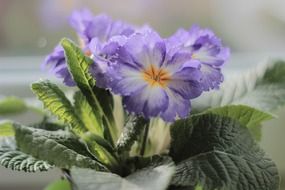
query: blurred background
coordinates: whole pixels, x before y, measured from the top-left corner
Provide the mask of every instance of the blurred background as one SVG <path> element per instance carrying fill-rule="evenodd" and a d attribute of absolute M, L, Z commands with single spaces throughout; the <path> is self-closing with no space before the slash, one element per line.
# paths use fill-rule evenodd
<path fill-rule="evenodd" d="M 173 33 L 180 27 L 188 28 L 194 23 L 213 29 L 218 36 L 222 38 L 224 43 L 231 48 L 232 52 L 231 58 L 227 65 L 228 70 L 235 68 L 236 72 L 256 65 L 269 57 L 285 58 L 285 0 L 279 0 L 198 0 L 119 0 L 27 0 L 23 1 L 17 0 L 0 0 L 0 97 L 10 95 L 25 97 L 32 97 L 29 87 L 30 83 L 41 78 L 51 77 L 40 70 L 40 66 L 46 54 L 50 52 L 62 37 L 76 39 L 75 34 L 68 25 L 68 17 L 73 10 L 86 7 L 93 10 L 94 14 L 106 13 L 117 19 L 124 20 L 134 24 L 141 24 L 148 23 L 157 30 L 165 37 Z M 285 140 L 284 136 L 285 132 L 285 109 L 278 112 L 279 119 L 267 123 L 263 129 L 264 133 L 261 145 L 277 164 L 280 172 L 285 180 L 285 154 L 284 150 Z M 0 167 L 0 190 L 10 190 L 14 189 L 29 190 L 40 190 L 51 181 L 59 178 L 60 172 L 56 170 L 44 173 L 30 174 L 10 171 Z M 33 119 L 30 114 L 15 118 L 23 123 Z"/>

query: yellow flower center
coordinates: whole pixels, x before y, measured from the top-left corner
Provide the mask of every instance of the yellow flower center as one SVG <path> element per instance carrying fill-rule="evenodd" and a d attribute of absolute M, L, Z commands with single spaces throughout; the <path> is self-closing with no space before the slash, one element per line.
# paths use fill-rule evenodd
<path fill-rule="evenodd" d="M 148 68 L 143 71 L 142 76 L 143 78 L 149 85 L 153 87 L 155 86 L 159 86 L 163 88 L 167 87 L 168 82 L 171 80 L 171 77 L 169 73 L 166 69 L 160 68 L 155 67 L 157 66 L 151 65 Z"/>

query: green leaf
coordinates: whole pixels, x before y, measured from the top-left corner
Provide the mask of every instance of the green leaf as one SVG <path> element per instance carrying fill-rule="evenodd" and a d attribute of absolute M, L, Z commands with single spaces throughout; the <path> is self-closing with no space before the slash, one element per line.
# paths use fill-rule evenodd
<path fill-rule="evenodd" d="M 70 133 L 66 131 L 46 131 L 41 129 L 37 129 L 16 124 L 14 125 L 16 134 L 15 136 L 18 148 L 25 153 L 30 154 L 36 158 L 46 161 L 55 166 L 63 168 L 70 168 L 74 166 L 85 168 L 90 168 L 101 171 L 107 171 L 106 167 L 99 163 L 98 161 L 94 160 L 92 155 L 88 151 L 85 145 L 78 140 L 75 136 Z"/>
<path fill-rule="evenodd" d="M 108 167 L 112 172 L 116 172 L 120 171 L 120 167 L 118 161 L 117 162 L 117 157 L 113 148 L 106 140 L 101 137 L 91 133 L 88 133 L 84 135 L 83 140 L 85 141 L 89 151 L 102 163 Z"/>
<path fill-rule="evenodd" d="M 146 168 L 140 170 L 124 178 L 112 173 L 97 172 L 93 170 L 81 169 L 75 169 L 71 170 L 71 173 L 75 182 L 77 185 L 79 190 L 115 190 L 113 189 L 122 190 L 165 190 L 168 186 L 175 169 L 174 165 L 172 163 L 168 163 L 164 164 L 162 163 L 158 166 L 150 166 Z"/>
<path fill-rule="evenodd" d="M 195 190 L 203 190 L 203 187 L 201 185 L 197 185 L 195 188 Z"/>
<path fill-rule="evenodd" d="M 130 116 L 127 121 L 125 127 L 124 125 L 123 131 L 119 139 L 118 140 L 116 148 L 117 148 L 118 152 L 127 151 L 129 151 L 136 140 L 138 140 L 138 138 L 142 131 L 144 130 L 145 126 L 148 122 L 148 121 L 141 117 L 132 117 Z"/>
<path fill-rule="evenodd" d="M 106 113 L 102 108 L 97 96 L 94 91 L 96 82 L 89 71 L 90 66 L 94 61 L 84 55 L 80 48 L 76 47 L 72 42 L 66 39 L 61 40 L 61 44 L 64 49 L 67 62 L 68 68 L 74 80 L 79 88 L 86 97 L 87 100 L 93 110 L 94 114 L 100 113 L 101 117 L 102 117 L 105 128 L 105 133 L 107 138 L 111 141 L 113 141 L 112 139 L 116 139 L 117 137 L 116 131 L 116 127 L 111 125 L 114 123 L 109 116 L 113 113 Z M 106 96 L 101 98 L 107 98 Z"/>
<path fill-rule="evenodd" d="M 70 125 L 73 131 L 80 136 L 81 135 L 87 131 L 87 130 L 82 122 L 75 112 L 73 107 L 62 91 L 54 84 L 53 84 L 48 81 L 41 81 L 32 84 L 32 90 L 43 103 L 45 108 L 47 109 L 53 114 L 58 117 L 58 119 L 66 124 Z"/>
<path fill-rule="evenodd" d="M 14 170 L 20 171 L 31 172 L 42 171 L 46 171 L 52 167 L 51 165 L 44 161 L 40 160 L 37 159 L 32 156 L 22 152 L 16 149 L 15 140 L 13 137 L 1 137 L 0 140 L 0 165 L 7 168 Z"/>
<path fill-rule="evenodd" d="M 66 128 L 66 126 L 56 123 L 54 123 L 47 121 L 42 121 L 44 122 L 34 124 L 32 125 L 28 125 L 31 127 L 39 129 L 43 129 L 49 131 L 53 131 L 62 130 Z"/>
<path fill-rule="evenodd" d="M 114 109 L 114 99 L 112 94 L 108 91 L 104 89 L 100 88 L 99 88 L 96 86 L 93 87 L 93 92 L 94 92 L 96 96 L 100 106 L 102 108 L 103 114 L 103 121 L 104 125 L 110 126 L 112 131 L 111 132 L 113 136 L 113 139 L 117 139 L 119 134 L 117 134 L 117 130 L 113 111 Z M 113 128 L 115 129 L 112 129 Z"/>
<path fill-rule="evenodd" d="M 223 116 L 208 113 L 194 116 L 188 119 L 178 121 L 172 125 L 171 130 L 172 141 L 170 151 L 171 156 L 177 164 L 176 173 L 172 181 L 172 185 L 185 186 L 194 186 L 200 182 L 205 190 L 219 188 L 241 190 L 249 190 L 253 189 L 264 190 L 274 190 L 278 189 L 279 183 L 279 178 L 276 166 L 272 160 L 266 156 L 264 152 L 251 137 L 247 128 L 243 126 L 236 120 Z"/>
<path fill-rule="evenodd" d="M 18 98 L 11 96 L 13 97 L 6 97 L 5 99 L 1 100 L 0 101 L 0 115 L 17 114 L 22 113 L 28 110 L 28 108 L 25 102 L 22 100 Z"/>
<path fill-rule="evenodd" d="M 111 169 L 113 165 L 116 166 L 118 165 L 115 158 L 99 144 L 93 139 L 89 139 L 90 136 L 87 129 L 76 113 L 74 109 L 69 101 L 58 87 L 48 82 L 41 82 L 39 83 L 33 83 L 32 87 L 34 91 L 38 95 L 39 99 L 43 101 L 44 104 L 53 114 L 58 116 L 59 120 L 67 124 L 70 124 L 74 132 L 84 139 L 92 155 L 102 163 L 106 165 Z M 87 118 L 82 118 L 85 119 Z"/>
<path fill-rule="evenodd" d="M 88 130 L 89 131 L 99 136 L 104 137 L 104 130 L 102 122 L 102 118 L 100 114 L 97 112 L 96 111 L 96 116 L 94 113 L 91 106 L 90 106 L 85 97 L 80 91 L 79 91 L 75 93 L 74 98 L 75 101 L 74 104 L 76 112 L 79 116 L 83 122 L 85 126 Z"/>
<path fill-rule="evenodd" d="M 46 171 L 52 167 L 51 165 L 44 161 L 40 160 L 37 159 L 32 156 L 16 150 L 12 150 L 8 148 L 0 148 L 0 165 L 2 165 L 2 166 L 13 170 L 29 172 Z"/>
<path fill-rule="evenodd" d="M 207 113 L 211 113 L 223 116 L 226 116 L 236 120 L 240 122 L 241 125 L 247 127 L 255 138 L 256 140 L 260 140 L 261 138 L 261 123 L 264 121 L 269 120 L 274 118 L 271 114 L 264 112 L 261 111 L 254 108 L 242 105 L 228 105 L 230 106 L 226 106 L 218 108 L 214 108 L 206 111 Z"/>
<path fill-rule="evenodd" d="M 71 185 L 68 180 L 59 180 L 55 181 L 48 185 L 44 190 L 72 190 L 71 187 Z"/>
<path fill-rule="evenodd" d="M 273 60 L 265 65 L 258 65 L 258 67 L 247 72 L 242 73 L 235 77 L 231 77 L 227 78 L 218 91 L 215 90 L 210 92 L 205 93 L 201 96 L 192 101 L 192 106 L 195 111 L 202 111 L 208 109 L 208 108 L 219 107 L 231 104 L 240 105 L 240 104 L 247 105 L 266 112 L 270 112 L 275 110 L 279 108 L 285 104 L 285 62 L 280 60 Z"/>
<path fill-rule="evenodd" d="M 14 136 L 14 130 L 13 123 L 10 121 L 1 121 L 0 124 L 0 137 Z"/>

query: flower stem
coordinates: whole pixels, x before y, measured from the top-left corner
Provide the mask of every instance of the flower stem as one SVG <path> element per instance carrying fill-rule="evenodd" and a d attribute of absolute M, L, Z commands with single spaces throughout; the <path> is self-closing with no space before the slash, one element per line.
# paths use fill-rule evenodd
<path fill-rule="evenodd" d="M 148 136 L 149 129 L 149 125 L 148 123 L 145 127 L 143 139 L 142 146 L 140 151 L 140 155 L 143 156 L 144 156 L 146 147 L 147 140 Z"/>
<path fill-rule="evenodd" d="M 69 182 L 71 186 L 71 190 L 78 190 L 78 188 L 74 181 L 73 180 L 69 170 L 65 169 L 61 169 L 63 173 L 64 178 L 69 181 Z"/>

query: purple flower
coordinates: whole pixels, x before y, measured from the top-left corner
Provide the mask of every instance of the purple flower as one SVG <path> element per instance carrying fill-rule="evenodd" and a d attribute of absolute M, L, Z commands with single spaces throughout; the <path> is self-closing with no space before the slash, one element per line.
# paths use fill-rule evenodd
<path fill-rule="evenodd" d="M 91 55 L 94 60 L 94 64 L 90 67 L 90 71 L 96 79 L 96 85 L 110 90 L 114 93 L 122 96 L 124 106 L 128 112 L 142 115 L 147 118 L 156 117 L 160 117 L 166 121 L 171 122 L 178 118 L 184 118 L 189 115 L 191 108 L 191 104 L 190 100 L 200 96 L 202 92 L 218 88 L 223 79 L 221 68 L 229 56 L 229 49 L 223 46 L 220 39 L 216 37 L 212 31 L 194 26 L 189 31 L 182 29 L 178 30 L 175 34 L 166 39 L 162 39 L 158 34 L 149 27 L 146 26 L 139 29 L 133 27 L 120 21 L 114 21 L 106 15 L 93 16 L 91 12 L 87 10 L 81 10 L 73 13 L 70 20 L 70 24 L 76 31 L 82 42 L 82 49 L 86 54 Z M 75 84 L 67 68 L 62 46 L 57 46 L 51 54 L 45 60 L 44 67 L 49 66 L 51 71 L 58 77 L 64 79 L 64 83 L 70 86 L 76 85 Z"/>
<path fill-rule="evenodd" d="M 202 80 L 203 86 L 203 90 L 207 91 L 211 89 L 215 89 L 219 87 L 220 83 L 223 81 L 223 76 L 221 72 L 221 66 L 226 62 L 229 57 L 230 52 L 229 48 L 223 47 L 220 39 L 210 30 L 206 29 L 202 29 L 197 26 L 193 26 L 189 31 L 182 29 L 179 30 L 172 36 L 167 40 L 167 45 L 171 51 L 175 51 L 174 52 L 178 49 L 182 49 L 183 51 L 191 53 L 193 61 L 196 61 L 201 64 L 201 69 L 200 69 L 203 74 Z"/>
<path fill-rule="evenodd" d="M 91 40 L 96 41 L 98 47 L 96 50 L 96 55 L 101 55 L 101 51 L 100 47 L 105 43 L 112 37 L 118 35 L 128 36 L 135 30 L 130 26 L 120 21 L 114 21 L 109 17 L 105 15 L 94 16 L 88 9 L 84 9 L 82 10 L 73 12 L 73 13 L 70 19 L 70 25 L 74 28 L 82 42 L 81 46 L 86 55 L 90 56 L 89 44 Z M 51 54 L 48 55 L 43 64 L 43 69 L 49 66 L 52 73 L 55 73 L 57 78 L 63 78 L 65 84 L 69 86 L 74 86 L 75 84 L 68 70 L 67 65 L 65 60 L 63 48 L 58 45 Z"/>
<path fill-rule="evenodd" d="M 109 58 L 105 64 L 103 74 L 105 77 L 96 76 L 96 81 L 104 80 L 102 83 L 105 88 L 109 88 L 112 92 L 123 96 L 123 103 L 126 109 L 130 112 L 143 115 L 147 118 L 159 116 L 166 121 L 172 121 L 177 117 L 183 118 L 189 115 L 190 109 L 190 100 L 198 96 L 202 93 L 202 89 L 200 83 L 202 76 L 199 69 L 199 65 L 191 60 L 192 54 L 185 52 L 176 52 L 171 55 L 167 54 L 168 50 L 165 41 L 155 32 L 149 28 L 141 33 L 136 33 L 125 39 L 120 38 L 109 43 L 107 46 L 111 46 L 118 51 L 113 55 L 108 55 Z M 113 50 L 107 52 L 111 54 Z M 108 78 L 107 83 L 104 79 Z"/>
<path fill-rule="evenodd" d="M 133 27 L 125 23 L 120 21 L 116 21 L 112 20 L 108 15 L 102 14 L 97 16 L 93 16 L 93 15 L 89 10 L 85 9 L 82 10 L 73 12 L 73 13 L 70 18 L 70 25 L 73 27 L 85 44 L 89 44 L 89 43 L 93 38 L 97 38 L 101 43 L 103 43 L 109 40 L 112 36 L 119 35 L 125 35 L 127 36 L 133 33 L 134 31 Z"/>

